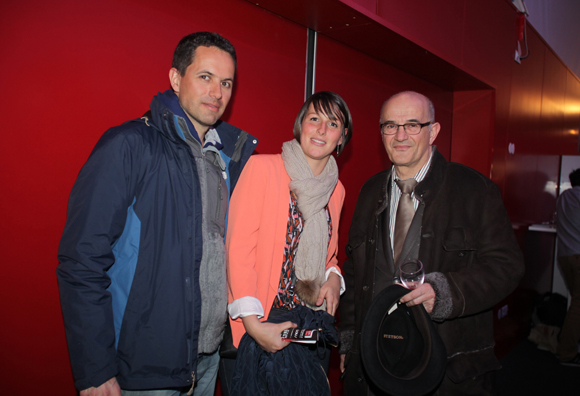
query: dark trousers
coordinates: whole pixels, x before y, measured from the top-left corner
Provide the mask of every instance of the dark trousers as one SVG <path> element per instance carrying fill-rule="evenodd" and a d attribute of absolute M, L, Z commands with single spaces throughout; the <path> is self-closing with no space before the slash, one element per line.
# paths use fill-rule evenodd
<path fill-rule="evenodd" d="M 456 383 L 449 379 L 448 375 L 444 375 L 443 379 L 436 389 L 426 396 L 496 396 L 498 395 L 495 383 L 496 372 L 492 371 L 477 377 L 470 378 L 459 383 Z M 390 396 L 377 388 L 368 379 L 365 373 L 365 379 L 369 386 L 368 396 Z M 345 396 L 359 396 L 349 393 L 345 392 Z"/>
<path fill-rule="evenodd" d="M 431 395 L 436 396 L 463 396 L 461 395 L 494 396 L 498 394 L 495 385 L 495 371 L 492 371 L 477 377 L 470 378 L 460 383 L 455 383 L 452 381 L 445 375 L 441 384 L 437 390 Z"/>
<path fill-rule="evenodd" d="M 558 257 L 558 261 L 561 267 L 571 298 L 571 302 L 560 335 L 557 350 L 557 355 L 561 361 L 568 361 L 573 359 L 578 352 L 578 344 L 580 340 L 580 255 L 575 255 L 564 257 Z"/>

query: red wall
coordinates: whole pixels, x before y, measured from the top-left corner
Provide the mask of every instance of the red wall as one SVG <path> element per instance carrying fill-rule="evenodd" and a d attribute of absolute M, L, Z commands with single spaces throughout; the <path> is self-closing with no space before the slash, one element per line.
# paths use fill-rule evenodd
<path fill-rule="evenodd" d="M 578 132 L 580 121 L 580 81 L 572 74 L 532 28 L 528 26 L 528 44 L 531 56 L 517 64 L 513 59 L 516 48 L 516 21 L 518 14 L 509 0 L 476 1 L 464 0 L 450 0 L 446 1 L 416 0 L 411 7 L 406 1 L 366 0 L 341 0 L 347 4 L 492 87 L 492 96 L 480 91 L 481 106 L 493 106 L 490 113 L 472 102 L 478 98 L 478 93 L 455 92 L 452 160 L 466 163 L 485 173 L 491 173 L 493 180 L 501 186 L 511 219 L 517 223 L 536 223 L 550 220 L 554 210 L 555 192 L 552 186 L 558 183 L 559 155 L 578 155 Z M 484 138 L 475 135 L 465 136 L 469 128 L 482 130 Z M 507 150 L 509 142 L 515 144 L 515 154 L 509 154 Z M 552 196 L 552 200 L 545 198 L 544 190 Z M 491 120 L 484 119 L 484 113 L 491 114 Z M 468 117 L 476 120 L 470 127 Z M 385 51 L 389 52 L 389 45 L 385 43 Z M 464 104 L 473 107 L 465 110 Z"/>
<path fill-rule="evenodd" d="M 0 219 L 0 242 L 5 262 L 0 307 L 0 387 L 2 394 L 21 395 L 40 392 L 48 396 L 74 395 L 55 276 L 57 246 L 64 224 L 67 198 L 75 178 L 99 136 L 109 127 L 143 114 L 155 93 L 169 88 L 168 75 L 173 50 L 181 36 L 199 30 L 219 31 L 236 46 L 239 63 L 234 96 L 225 118 L 260 138 L 260 153 L 279 152 L 282 142 L 290 139 L 293 120 L 303 100 L 305 81 L 306 28 L 243 0 L 167 1 L 104 0 L 97 2 L 27 0 L 1 2 L 0 11 L 0 85 L 5 98 L 0 109 L 3 143 L 0 147 Z M 395 91 L 411 89 L 420 91 L 433 98 L 442 130 L 436 143 L 447 158 L 465 163 L 489 175 L 501 186 L 512 221 L 523 225 L 550 219 L 555 195 L 544 187 L 557 181 L 559 155 L 577 154 L 580 117 L 580 84 L 532 29 L 528 29 L 531 56 L 519 65 L 514 62 L 516 11 L 507 0 L 472 1 L 468 0 L 416 0 L 411 8 L 408 1 L 344 0 L 340 2 L 319 0 L 326 7 L 352 6 L 351 11 L 373 17 L 432 53 L 487 84 L 491 89 L 455 91 L 413 76 L 330 38 L 330 33 L 319 35 L 316 81 L 316 90 L 331 89 L 344 96 L 353 113 L 355 136 L 339 160 L 341 179 L 348 190 L 340 230 L 341 256 L 358 191 L 366 178 L 389 165 L 377 132 L 381 103 Z M 341 392 L 335 363 L 330 379 L 335 395 Z M 332 13 L 308 14 L 309 21 L 332 20 Z M 508 143 L 515 143 L 515 154 L 508 154 Z M 291 4 L 299 14 L 302 1 Z M 388 53 L 390 43 L 380 43 Z"/>
<path fill-rule="evenodd" d="M 279 152 L 283 141 L 291 139 L 294 118 L 304 100 L 305 57 L 307 30 L 241 0 L 182 1 L 176 0 L 157 1 L 105 0 L 95 2 L 53 1 L 3 1 L 0 6 L 0 84 L 4 97 L 0 108 L 3 142 L 0 146 L 0 217 L 2 221 L 0 240 L 4 267 L 0 292 L 0 319 L 0 393 L 4 395 L 21 395 L 39 393 L 49 396 L 75 395 L 68 358 L 55 274 L 57 247 L 64 224 L 68 195 L 78 172 L 97 140 L 107 128 L 140 116 L 147 110 L 153 95 L 169 88 L 168 76 L 173 50 L 182 36 L 198 30 L 218 31 L 231 40 L 237 50 L 239 64 L 234 95 L 226 119 L 259 137 L 259 152 Z"/>

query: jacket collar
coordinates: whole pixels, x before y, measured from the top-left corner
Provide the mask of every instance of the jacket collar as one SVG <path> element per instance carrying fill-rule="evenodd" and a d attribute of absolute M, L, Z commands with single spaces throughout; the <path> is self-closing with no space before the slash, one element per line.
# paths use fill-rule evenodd
<path fill-rule="evenodd" d="M 381 186 L 380 194 L 377 198 L 377 202 L 374 211 L 375 216 L 377 216 L 386 209 L 389 203 L 390 184 L 391 168 L 387 169 L 376 175 L 380 178 Z"/>
<path fill-rule="evenodd" d="M 153 96 L 149 111 L 144 115 L 148 118 L 150 118 L 159 131 L 170 140 L 176 143 L 185 142 L 183 132 L 179 129 L 186 126 L 194 137 L 198 136 L 192 124 L 181 108 L 178 103 L 177 97 L 171 89 Z M 232 157 L 242 130 L 224 121 L 219 120 L 214 126 L 217 131 L 221 141 L 224 146 L 223 151 L 228 157 Z M 248 134 L 248 138 L 252 139 L 252 147 L 256 147 L 257 139 Z"/>
<path fill-rule="evenodd" d="M 430 167 L 425 177 L 415 188 L 415 195 L 420 202 L 427 203 L 432 197 L 436 196 L 444 181 L 445 177 L 445 169 L 448 163 L 435 147 L 433 147 L 433 154 Z"/>
<path fill-rule="evenodd" d="M 415 187 L 415 195 L 420 202 L 425 202 L 429 201 L 431 197 L 435 196 L 440 188 L 444 180 L 445 170 L 448 162 L 446 160 L 438 151 L 434 145 L 433 150 L 433 155 L 431 160 L 431 164 L 424 179 Z M 382 180 L 382 186 L 380 195 L 377 200 L 375 211 L 375 215 L 378 215 L 388 207 L 391 187 L 391 180 L 392 166 L 390 168 L 380 173 Z"/>
<path fill-rule="evenodd" d="M 150 105 L 150 110 L 144 116 L 150 118 L 154 126 L 167 138 L 171 141 L 177 143 L 185 142 L 185 137 L 180 129 L 182 125 L 187 125 L 186 120 L 173 112 L 168 107 L 165 103 L 169 98 L 168 91 L 163 93 L 159 93 L 155 96 L 154 96 Z"/>

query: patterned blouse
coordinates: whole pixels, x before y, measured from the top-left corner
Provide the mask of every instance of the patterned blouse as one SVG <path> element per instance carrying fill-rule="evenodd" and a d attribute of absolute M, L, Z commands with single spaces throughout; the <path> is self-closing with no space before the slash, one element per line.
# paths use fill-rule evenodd
<path fill-rule="evenodd" d="M 294 192 L 290 191 L 290 199 L 286 241 L 284 251 L 284 258 L 278 291 L 273 303 L 272 308 L 285 309 L 289 310 L 301 305 L 305 305 L 298 295 L 293 291 L 297 280 L 295 273 L 294 262 L 303 227 L 303 221 L 302 216 L 297 206 L 297 198 Z M 329 244 L 332 234 L 332 224 L 330 215 L 327 204 L 325 209 L 329 230 Z"/>

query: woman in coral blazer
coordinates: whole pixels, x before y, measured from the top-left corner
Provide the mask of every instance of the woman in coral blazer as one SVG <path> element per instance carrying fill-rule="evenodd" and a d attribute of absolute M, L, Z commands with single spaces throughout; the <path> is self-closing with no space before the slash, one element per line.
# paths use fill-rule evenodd
<path fill-rule="evenodd" d="M 302 106 L 294 125 L 294 140 L 284 143 L 281 155 L 256 155 L 250 158 L 237 184 L 229 206 L 227 235 L 229 302 L 228 306 L 234 346 L 238 346 L 241 338 L 246 332 L 267 352 L 276 352 L 289 344 L 280 337 L 282 330 L 295 326 L 289 322 L 275 324 L 263 322 L 273 310 L 288 310 L 300 305 L 307 305 L 314 309 L 324 309 L 331 315 L 335 314 L 344 285 L 337 263 L 338 229 L 340 214 L 344 198 L 344 187 L 338 179 L 338 170 L 332 153 L 336 150 L 338 156 L 352 136 L 352 120 L 347 105 L 341 97 L 331 92 L 320 92 L 311 96 Z"/>

